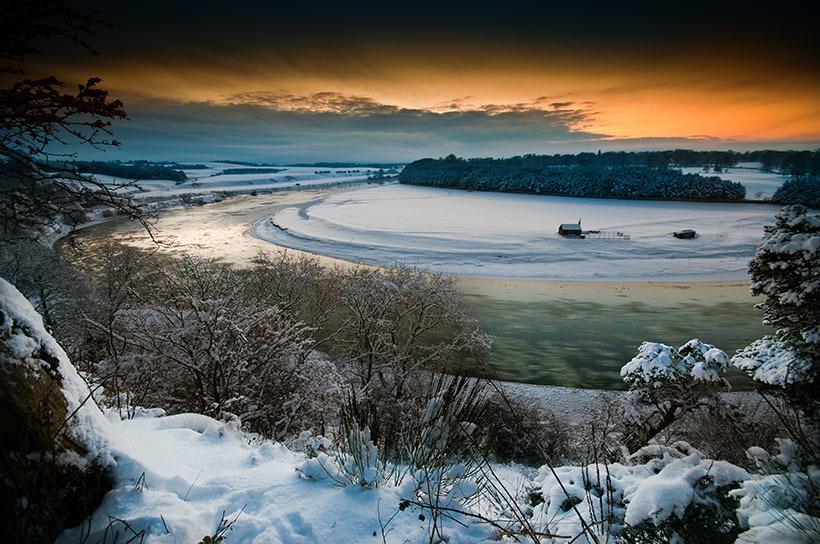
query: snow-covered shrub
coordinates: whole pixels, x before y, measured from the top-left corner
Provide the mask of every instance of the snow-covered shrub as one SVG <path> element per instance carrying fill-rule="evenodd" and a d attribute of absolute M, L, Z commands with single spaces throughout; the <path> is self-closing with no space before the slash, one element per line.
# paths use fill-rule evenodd
<path fill-rule="evenodd" d="M 352 390 L 347 395 L 340 414 L 340 434 L 339 447 L 336 452 L 336 464 L 339 477 L 334 479 L 342 485 L 354 485 L 369 489 L 376 488 L 385 480 L 389 464 L 385 451 L 385 438 L 379 433 L 380 421 L 379 414 L 373 411 L 371 406 L 360 403 Z"/>
<path fill-rule="evenodd" d="M 429 400 L 431 372 L 455 371 L 462 360 L 473 362 L 487 351 L 490 342 L 470 316 L 451 278 L 402 267 L 386 269 L 372 269 L 358 268 L 342 272 L 338 278 L 340 290 L 331 322 L 331 340 L 323 347 L 339 365 L 349 384 L 355 391 L 357 402 L 367 407 L 367 411 L 378 415 L 379 425 L 368 425 L 377 441 L 387 438 L 384 447 L 390 456 L 400 451 L 400 439 L 408 433 L 407 429 L 418 429 L 418 423 L 414 418 L 424 410 Z"/>
<path fill-rule="evenodd" d="M 413 381 L 419 370 L 447 371 L 455 370 L 459 357 L 481 357 L 490 346 L 490 338 L 479 331 L 476 321 L 470 317 L 452 278 L 443 275 L 424 272 L 405 267 L 395 267 L 386 269 L 356 268 L 340 278 L 343 283 L 338 302 L 340 314 L 335 318 L 342 323 L 333 339 L 330 353 L 341 359 L 351 361 L 346 370 L 363 386 L 379 387 L 388 398 L 397 399 L 412 395 Z"/>
<path fill-rule="evenodd" d="M 317 349 L 328 351 L 331 344 L 323 345 L 322 339 L 333 336 L 339 322 L 333 318 L 338 309 L 340 289 L 344 272 L 339 269 L 325 266 L 318 258 L 282 251 L 272 255 L 260 252 L 253 260 L 253 266 L 243 272 L 249 284 L 249 289 L 272 296 L 274 301 L 293 316 L 316 329 Z"/>
<path fill-rule="evenodd" d="M 352 428 L 348 430 L 346 437 L 346 449 L 340 465 L 340 473 L 350 484 L 359 486 L 363 488 L 370 489 L 378 487 L 384 478 L 386 462 L 371 438 L 371 433 L 368 425 L 363 428 Z"/>
<path fill-rule="evenodd" d="M 747 530 L 739 536 L 738 542 L 786 542 L 807 543 L 820 541 L 820 469 L 800 458 L 801 450 L 790 439 L 779 440 L 779 454 L 773 455 L 761 448 L 750 448 L 747 453 L 762 472 L 761 476 L 744 481 L 740 488 L 732 491 L 731 495 L 739 500 L 738 516 L 741 527 Z M 808 470 L 800 469 L 808 464 Z"/>
<path fill-rule="evenodd" d="M 415 482 L 412 500 L 422 505 L 437 504 L 466 478 L 474 474 L 476 460 L 483 458 L 483 445 L 476 438 L 486 401 L 481 382 L 470 378 L 430 374 L 424 401 L 417 409 L 405 414 L 401 420 L 389 419 L 370 403 L 360 401 L 354 389 L 350 391 L 341 411 L 341 427 L 336 462 L 342 483 L 371 488 L 379 486 L 383 481 L 390 480 L 396 486 L 409 479 Z M 454 466 L 462 467 L 454 472 Z"/>
<path fill-rule="evenodd" d="M 774 332 L 739 351 L 732 361 L 736 367 L 746 372 L 761 386 L 769 390 L 780 390 L 800 404 L 808 412 L 818 412 L 817 387 L 820 356 L 820 215 L 810 214 L 804 206 L 795 205 L 782 208 L 776 216 L 776 224 L 765 228 L 765 235 L 748 269 L 752 278 L 751 293 L 756 296 L 765 296 L 765 300 L 757 306 L 764 311 L 764 323 L 774 328 Z"/>
<path fill-rule="evenodd" d="M 12 284 L 30 301 L 37 312 L 42 316 L 45 328 L 69 353 L 74 360 L 80 343 L 82 320 L 82 311 L 92 293 L 88 281 L 52 248 L 33 240 L 0 241 L 0 275 Z"/>
<path fill-rule="evenodd" d="M 534 509 L 533 522 L 544 532 L 555 535 L 554 542 L 565 542 L 577 537 L 578 542 L 615 542 L 616 538 L 628 542 L 731 542 L 731 538 L 737 531 L 737 521 L 733 518 L 732 497 L 727 494 L 750 476 L 746 471 L 726 462 L 706 459 L 702 453 L 684 443 L 677 443 L 671 446 L 652 444 L 637 451 L 623 463 L 604 464 L 599 462 L 583 466 L 541 467 L 535 479 L 543 499 Z"/>
<path fill-rule="evenodd" d="M 477 427 L 485 421 L 487 402 L 484 392 L 484 385 L 480 380 L 459 376 L 449 376 L 441 374 L 429 376 L 422 410 L 412 416 L 402 430 L 398 452 L 403 452 L 402 463 L 411 469 L 449 467 L 461 457 L 483 453 L 483 444 L 479 443 Z"/>
<path fill-rule="evenodd" d="M 697 339 L 693 339 L 676 349 L 663 343 L 647 342 L 642 343 L 636 356 L 622 367 L 621 376 L 629 386 L 631 406 L 634 410 L 630 417 L 630 428 L 626 433 L 625 444 L 631 451 L 640 447 L 660 432 L 687 414 L 704 409 L 717 413 L 725 413 L 718 393 L 729 389 L 728 382 L 722 377 L 728 366 L 729 358 L 724 352 Z"/>
<path fill-rule="evenodd" d="M 304 453 L 307 458 L 315 458 L 321 453 L 328 453 L 332 445 L 331 438 L 321 435 L 314 435 L 310 430 L 300 432 L 298 437 L 287 442 L 287 447 L 292 451 L 298 451 Z"/>
<path fill-rule="evenodd" d="M 412 505 L 429 519 L 430 541 L 447 540 L 443 530 L 445 518 L 452 518 L 453 510 L 462 510 L 472 503 L 478 493 L 481 482 L 488 479 L 485 448 L 477 428 L 486 423 L 485 417 L 487 401 L 482 381 L 470 378 L 437 374 L 429 376 L 423 408 L 408 418 L 401 431 L 396 457 L 397 465 L 393 471 L 394 484 L 399 485 L 406 481 L 403 497 L 405 505 Z"/>
<path fill-rule="evenodd" d="M 783 435 L 781 421 L 764 400 L 744 393 L 740 405 L 733 405 L 724 397 L 726 408 L 734 417 L 727 417 L 724 409 L 717 412 L 701 411 L 694 417 L 686 417 L 671 425 L 655 438 L 660 442 L 667 442 L 677 440 L 683 440 L 695 446 L 710 458 L 725 460 L 748 469 L 754 468 L 746 455 L 746 450 L 751 447 L 770 447 L 776 444 L 776 440 Z"/>

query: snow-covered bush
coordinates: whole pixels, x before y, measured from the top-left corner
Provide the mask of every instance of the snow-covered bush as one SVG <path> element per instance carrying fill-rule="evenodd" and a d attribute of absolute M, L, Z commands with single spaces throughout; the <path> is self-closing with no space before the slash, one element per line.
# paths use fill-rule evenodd
<path fill-rule="evenodd" d="M 457 356 L 481 357 L 490 346 L 490 338 L 479 331 L 476 321 L 470 317 L 451 277 L 419 271 L 406 267 L 394 267 L 386 269 L 357 268 L 340 278 L 343 283 L 339 298 L 339 315 L 335 318 L 343 323 L 334 338 L 331 353 L 342 359 L 351 359 L 346 370 L 364 387 L 373 381 L 392 398 L 401 398 L 411 393 L 409 389 L 418 370 L 446 371 L 456 369 Z"/>
<path fill-rule="evenodd" d="M 339 469 L 340 474 L 351 484 L 367 489 L 377 488 L 384 479 L 386 462 L 371 438 L 371 431 L 365 424 L 364 428 L 352 428 L 348 430 L 346 437 L 346 449 L 340 460 Z"/>
<path fill-rule="evenodd" d="M 733 490 L 730 494 L 739 500 L 738 516 L 740 524 L 746 531 L 740 535 L 738 542 L 793 542 L 806 544 L 820 541 L 820 468 L 801 459 L 800 448 L 789 439 L 779 440 L 779 454 L 773 455 L 761 448 L 750 448 L 747 453 L 763 474 L 759 477 L 744 481 L 739 489 Z M 800 468 L 809 465 L 807 470 Z"/>
<path fill-rule="evenodd" d="M 82 310 L 91 294 L 89 282 L 61 256 L 52 248 L 33 240 L 0 241 L 0 275 L 12 284 L 30 301 L 37 312 L 42 316 L 45 328 L 75 360 L 75 351 L 79 343 Z"/>
<path fill-rule="evenodd" d="M 83 321 L 87 328 L 83 368 L 103 384 L 107 395 L 118 408 L 160 405 L 172 411 L 195 411 L 219 417 L 240 416 L 247 428 L 285 441 L 308 429 L 323 435 L 338 424 L 341 391 L 351 384 L 360 394 L 360 401 L 379 411 L 383 425 L 373 434 L 388 435 L 397 433 L 408 413 L 422 408 L 428 371 L 453 370 L 459 360 L 472 362 L 486 351 L 490 341 L 471 320 L 450 278 L 403 268 L 382 270 L 326 268 L 315 259 L 296 257 L 286 253 L 258 256 L 250 268 L 238 269 L 189 257 L 171 261 L 113 245 L 93 264 L 98 297 L 89 299 Z"/>
<path fill-rule="evenodd" d="M 778 388 L 801 404 L 805 410 L 817 412 L 818 399 L 816 386 L 820 369 L 820 275 L 820 215 L 812 214 L 803 206 L 795 205 L 782 208 L 776 216 L 776 224 L 766 228 L 765 235 L 748 269 L 752 278 L 751 293 L 756 296 L 765 296 L 765 300 L 757 306 L 764 311 L 764 323 L 774 328 L 774 333 L 756 341 L 733 357 L 733 365 L 746 372 L 760 385 L 771 390 Z"/>
<path fill-rule="evenodd" d="M 576 542 L 615 542 L 616 538 L 628 542 L 730 542 L 739 530 L 733 512 L 733 499 L 728 492 L 750 477 L 746 471 L 726 462 L 706 459 L 702 453 L 684 443 L 677 443 L 670 446 L 652 444 L 637 451 L 623 463 L 604 464 L 598 463 L 583 466 L 541 467 L 535 479 L 542 501 L 533 511 L 533 521 L 543 532 L 555 535 L 554 542 L 565 542 L 577 537 Z"/>
<path fill-rule="evenodd" d="M 637 449 L 666 428 L 689 413 L 705 409 L 717 413 L 724 413 L 718 392 L 728 390 L 728 382 L 722 377 L 728 366 L 729 358 L 724 352 L 697 339 L 693 339 L 676 349 L 663 343 L 647 342 L 642 343 L 636 356 L 622 367 L 621 376 L 629 386 L 631 406 L 634 410 L 629 416 L 629 429 L 625 437 L 625 445 L 631 450 Z"/>
<path fill-rule="evenodd" d="M 428 479 L 433 474 L 443 475 L 454 465 L 469 457 L 482 457 L 484 450 L 477 429 L 487 405 L 482 382 L 471 378 L 428 373 L 427 383 L 415 407 L 397 418 L 392 411 L 385 413 L 368 401 L 366 394 L 351 389 L 341 410 L 338 464 L 347 481 L 372 488 L 381 480 L 388 478 L 398 485 L 406 478 L 421 474 Z"/>
<path fill-rule="evenodd" d="M 332 318 L 334 333 L 326 348 L 339 365 L 349 384 L 356 391 L 357 401 L 379 417 L 379 426 L 369 426 L 377 440 L 387 437 L 401 438 L 406 426 L 417 427 L 412 417 L 424 410 L 429 398 L 431 372 L 457 371 L 459 361 L 480 359 L 489 347 L 490 340 L 470 317 L 452 279 L 444 276 L 400 267 L 387 269 L 370 269 L 358 268 L 343 272 L 338 279 L 341 286 L 336 310 Z M 398 451 L 399 443 L 385 443 L 388 453 Z"/>

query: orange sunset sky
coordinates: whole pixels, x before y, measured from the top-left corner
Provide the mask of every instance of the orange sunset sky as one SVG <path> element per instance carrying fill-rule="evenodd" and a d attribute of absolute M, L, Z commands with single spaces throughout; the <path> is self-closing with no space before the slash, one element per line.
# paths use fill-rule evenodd
<path fill-rule="evenodd" d="M 403 160 L 453 151 L 467 156 L 565 152 L 593 149 L 692 148 L 812 148 L 820 145 L 820 81 L 817 45 L 811 40 L 813 15 L 796 6 L 770 6 L 765 10 L 739 3 L 668 6 L 645 3 L 609 7 L 539 3 L 389 6 L 372 3 L 304 7 L 212 2 L 147 3 L 140 7 L 91 5 L 112 21 L 115 29 L 96 36 L 97 57 L 60 49 L 37 69 L 56 72 L 69 82 L 98 74 L 113 95 L 124 99 L 131 120 L 118 128 L 124 155 L 165 155 L 171 146 L 186 158 L 200 152 L 274 158 L 336 159 L 340 157 Z"/>

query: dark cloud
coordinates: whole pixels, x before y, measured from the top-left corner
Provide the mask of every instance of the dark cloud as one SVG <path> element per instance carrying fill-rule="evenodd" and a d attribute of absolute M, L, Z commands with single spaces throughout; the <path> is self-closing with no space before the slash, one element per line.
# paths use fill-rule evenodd
<path fill-rule="evenodd" d="M 78 56 L 76 50 L 55 41 L 39 59 L 38 73 L 68 73 L 67 81 L 82 80 L 89 74 L 101 75 L 118 97 L 150 96 L 126 102 L 131 121 L 115 127 L 124 147 L 109 157 L 203 159 L 222 157 L 274 160 L 405 160 L 451 152 L 469 156 L 574 151 L 616 146 L 733 145 L 703 137 L 686 138 L 688 133 L 722 130 L 713 123 L 670 128 L 669 121 L 623 129 L 633 119 L 655 118 L 640 109 L 667 100 L 671 111 L 682 105 L 704 117 L 725 118 L 729 103 L 762 104 L 761 108 L 732 119 L 755 118 L 768 104 L 800 100 L 808 105 L 762 121 L 745 132 L 719 132 L 748 139 L 762 137 L 801 114 L 809 119 L 777 138 L 817 134 L 813 101 L 820 79 L 816 19 L 805 6 L 786 1 L 763 9 L 741 2 L 619 2 L 595 6 L 588 3 L 516 2 L 363 2 L 227 2 L 208 0 L 117 2 L 76 0 L 77 8 L 96 9 L 110 19 L 117 29 L 93 37 L 100 57 Z M 612 139 L 609 129 L 620 134 L 680 134 L 679 138 Z M 431 101 L 456 96 L 420 109 L 413 89 L 427 90 Z M 612 123 L 613 102 L 618 108 L 620 127 Z M 537 99 L 516 103 L 531 92 Z M 470 86 L 456 84 L 471 75 Z M 266 90 L 282 86 L 301 91 Z M 375 100 L 366 93 L 393 99 Z"/>

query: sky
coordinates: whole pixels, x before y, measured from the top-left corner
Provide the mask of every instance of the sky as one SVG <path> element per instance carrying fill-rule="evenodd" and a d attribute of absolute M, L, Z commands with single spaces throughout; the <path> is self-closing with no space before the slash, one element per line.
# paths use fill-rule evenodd
<path fill-rule="evenodd" d="M 242 2 L 182 1 L 100 2 L 89 0 L 71 5 L 102 14 L 115 26 L 90 38 L 100 55 L 93 56 L 65 44 L 48 44 L 30 66 L 29 72 L 54 73 L 70 83 L 98 75 L 112 95 L 123 100 L 130 119 L 114 126 L 121 148 L 101 154 L 82 153 L 90 158 L 138 158 L 183 160 L 236 159 L 282 162 L 343 161 L 407 161 L 426 156 L 499 156 L 621 149 L 800 149 L 820 147 L 820 41 L 815 39 L 819 20 L 804 3 L 676 2 L 483 2 Z"/>

